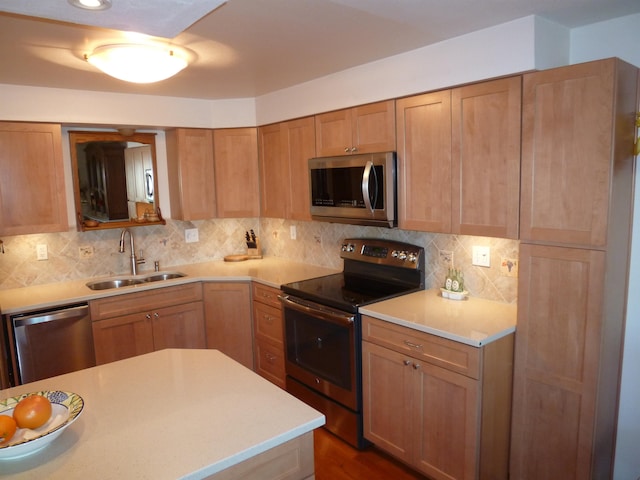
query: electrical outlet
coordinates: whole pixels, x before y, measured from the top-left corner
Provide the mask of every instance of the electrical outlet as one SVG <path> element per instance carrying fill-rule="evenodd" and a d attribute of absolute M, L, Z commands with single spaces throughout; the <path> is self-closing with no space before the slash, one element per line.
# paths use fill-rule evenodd
<path fill-rule="evenodd" d="M 194 243 L 199 241 L 199 237 L 198 230 L 197 228 L 192 228 L 190 229 L 185 229 L 185 242 L 188 243 Z"/>
<path fill-rule="evenodd" d="M 84 258 L 89 258 L 93 256 L 94 254 L 94 247 L 92 246 L 80 246 L 79 249 L 79 256 L 81 259 Z"/>
<path fill-rule="evenodd" d="M 490 267 L 491 263 L 490 262 L 490 247 L 486 246 L 472 246 L 472 264 L 477 266 Z"/>
<path fill-rule="evenodd" d="M 290 228 L 290 236 L 291 240 L 296 240 L 297 236 L 296 226 L 295 225 L 291 225 Z"/>
<path fill-rule="evenodd" d="M 37 260 L 48 260 L 48 253 L 47 244 L 39 244 L 37 245 L 36 246 L 36 252 Z"/>
<path fill-rule="evenodd" d="M 448 267 L 452 267 L 453 265 L 453 252 L 451 251 L 443 250 L 439 250 L 439 254 L 440 262 L 444 265 Z"/>

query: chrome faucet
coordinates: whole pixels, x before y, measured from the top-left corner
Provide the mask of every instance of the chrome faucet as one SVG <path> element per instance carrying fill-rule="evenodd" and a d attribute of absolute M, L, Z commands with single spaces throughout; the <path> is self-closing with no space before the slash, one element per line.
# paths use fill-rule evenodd
<path fill-rule="evenodd" d="M 130 229 L 124 228 L 121 233 L 119 247 L 119 252 L 124 254 L 125 250 L 125 234 L 129 233 L 130 242 L 131 258 L 130 256 L 131 264 L 131 272 L 133 276 L 137 275 L 137 265 L 145 263 L 145 259 L 142 256 L 142 251 L 140 257 L 142 258 L 137 258 L 135 254 L 135 247 L 134 238 L 133 234 L 128 230 Z"/>

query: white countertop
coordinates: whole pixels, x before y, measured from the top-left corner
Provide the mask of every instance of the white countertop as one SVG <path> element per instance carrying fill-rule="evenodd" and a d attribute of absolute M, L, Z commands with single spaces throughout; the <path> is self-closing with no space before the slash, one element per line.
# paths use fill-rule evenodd
<path fill-rule="evenodd" d="M 498 339 L 515 331 L 517 310 L 517 305 L 503 303 L 470 297 L 464 300 L 451 300 L 442 297 L 438 288 L 405 295 L 360 308 L 361 313 L 367 315 L 452 340 L 478 347 Z"/>
<path fill-rule="evenodd" d="M 42 450 L 22 459 L 0 460 L 0 477 L 5 478 L 63 480 L 80 479 L 154 479 L 199 479 L 218 472 L 319 427 L 325 423 L 323 415 L 216 350 L 190 350 L 168 349 L 0 391 L 0 398 L 43 390 L 61 390 L 75 393 L 83 397 L 85 404 L 83 412 L 54 442 Z"/>
<path fill-rule="evenodd" d="M 216 261 L 168 267 L 161 271 L 180 272 L 186 274 L 184 278 L 106 290 L 94 291 L 85 286 L 87 282 L 109 277 L 98 277 L 20 288 L 0 290 L 0 309 L 4 315 L 49 308 L 72 303 L 85 302 L 93 299 L 197 281 L 257 281 L 276 288 L 283 284 L 305 279 L 336 273 L 340 270 L 305 264 L 274 257 L 237 262 Z M 144 271 L 139 274 L 145 274 L 154 272 Z"/>

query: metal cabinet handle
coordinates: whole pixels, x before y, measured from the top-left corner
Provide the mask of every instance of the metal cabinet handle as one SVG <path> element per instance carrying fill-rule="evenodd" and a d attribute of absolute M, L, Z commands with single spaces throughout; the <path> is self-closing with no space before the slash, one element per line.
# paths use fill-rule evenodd
<path fill-rule="evenodd" d="M 411 364 L 411 361 L 409 360 L 405 360 L 404 359 L 403 363 L 406 367 L 407 366 Z"/>
<path fill-rule="evenodd" d="M 404 343 L 411 348 L 420 349 L 424 346 L 421 344 L 419 344 L 413 343 L 407 340 L 405 340 Z"/>
<path fill-rule="evenodd" d="M 420 367 L 420 365 L 415 363 L 413 365 L 414 370 L 418 370 Z"/>

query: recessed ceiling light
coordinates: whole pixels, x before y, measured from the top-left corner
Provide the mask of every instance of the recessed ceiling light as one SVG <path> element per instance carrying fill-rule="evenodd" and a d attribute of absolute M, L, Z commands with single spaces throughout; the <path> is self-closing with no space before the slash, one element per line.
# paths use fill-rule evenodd
<path fill-rule="evenodd" d="M 68 3 L 75 7 L 87 10 L 103 10 L 107 9 L 111 7 L 111 0 L 68 0 Z"/>

